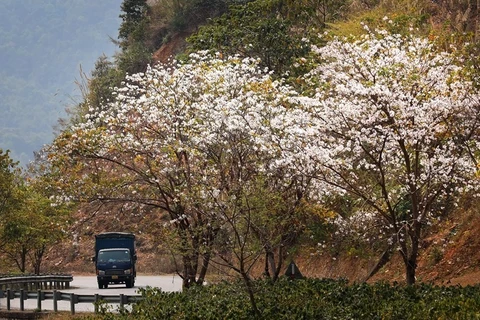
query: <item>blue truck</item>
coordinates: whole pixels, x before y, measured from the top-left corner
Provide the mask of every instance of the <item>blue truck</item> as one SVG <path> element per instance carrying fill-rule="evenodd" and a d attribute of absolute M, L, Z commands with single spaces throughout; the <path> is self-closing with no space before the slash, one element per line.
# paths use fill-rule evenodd
<path fill-rule="evenodd" d="M 108 288 L 108 284 L 117 284 L 124 283 L 127 288 L 131 288 L 135 285 L 136 269 L 136 260 L 137 260 L 135 244 L 135 235 L 131 233 L 117 232 L 108 232 L 95 235 L 95 255 L 92 259 L 95 263 L 98 286 L 99 289 Z"/>

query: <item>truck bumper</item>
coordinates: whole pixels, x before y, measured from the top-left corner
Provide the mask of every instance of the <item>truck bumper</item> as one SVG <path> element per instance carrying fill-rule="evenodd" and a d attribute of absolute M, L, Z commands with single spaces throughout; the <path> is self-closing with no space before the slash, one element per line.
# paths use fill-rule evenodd
<path fill-rule="evenodd" d="M 97 281 L 100 283 L 104 283 L 106 284 L 113 283 L 124 283 L 131 282 L 133 277 L 132 275 L 101 275 L 103 276 L 98 275 L 97 277 Z"/>

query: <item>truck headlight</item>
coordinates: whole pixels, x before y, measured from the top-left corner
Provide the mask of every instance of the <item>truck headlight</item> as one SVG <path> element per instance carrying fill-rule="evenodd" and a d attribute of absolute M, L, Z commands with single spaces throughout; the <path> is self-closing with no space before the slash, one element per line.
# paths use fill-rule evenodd
<path fill-rule="evenodd" d="M 105 275 L 105 271 L 103 270 L 99 270 L 98 273 L 98 275 L 103 276 Z"/>
<path fill-rule="evenodd" d="M 130 275 L 131 273 L 131 269 L 126 269 L 128 270 L 124 270 L 124 274 Z"/>

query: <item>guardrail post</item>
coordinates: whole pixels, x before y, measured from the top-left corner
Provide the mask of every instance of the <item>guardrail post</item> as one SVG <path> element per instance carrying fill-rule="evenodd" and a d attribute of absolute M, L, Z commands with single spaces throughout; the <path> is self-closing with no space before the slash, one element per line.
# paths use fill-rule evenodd
<path fill-rule="evenodd" d="M 75 294 L 71 293 L 70 296 L 70 302 L 71 314 L 74 315 L 75 313 Z"/>
<path fill-rule="evenodd" d="M 24 299 L 25 301 L 24 289 L 20 289 L 20 310 L 23 311 L 24 311 Z"/>
<path fill-rule="evenodd" d="M 53 293 L 53 304 L 54 312 L 57 313 L 58 311 L 58 303 L 57 298 L 58 300 L 58 294 L 56 290 L 54 290 Z"/>
<path fill-rule="evenodd" d="M 123 312 L 124 310 L 124 306 L 125 302 L 124 298 L 124 294 L 120 294 L 120 311 Z"/>
<path fill-rule="evenodd" d="M 41 311 L 42 307 L 41 308 L 42 304 L 42 297 L 43 299 L 42 294 L 43 292 L 40 290 L 38 290 L 37 293 L 37 310 L 40 311 Z"/>
<path fill-rule="evenodd" d="M 11 300 L 10 302 L 11 294 L 11 290 L 9 289 L 7 289 L 7 310 L 10 310 L 11 308 Z"/>
<path fill-rule="evenodd" d="M 99 307 L 98 305 L 100 298 L 99 294 L 95 294 L 94 299 L 94 312 L 95 314 L 98 313 L 98 309 Z"/>

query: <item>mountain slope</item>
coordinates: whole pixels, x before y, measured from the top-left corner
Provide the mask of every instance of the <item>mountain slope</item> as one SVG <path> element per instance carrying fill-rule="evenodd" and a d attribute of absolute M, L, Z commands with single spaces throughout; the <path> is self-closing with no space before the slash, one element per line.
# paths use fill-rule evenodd
<path fill-rule="evenodd" d="M 119 17 L 121 0 L 99 1 L 93 0 L 75 1 L 47 0 L 43 1 L 27 0 L 2 0 L 0 6 L 0 148 L 11 150 L 12 159 L 20 161 L 23 166 L 33 159 L 33 153 L 46 143 L 50 143 L 53 137 L 53 129 L 58 119 L 65 116 L 65 108 L 80 100 L 74 80 L 79 77 L 80 67 L 88 74 L 97 58 L 104 53 L 108 56 L 112 56 L 115 50 L 115 46 L 108 37 L 116 38 L 120 21 Z"/>

